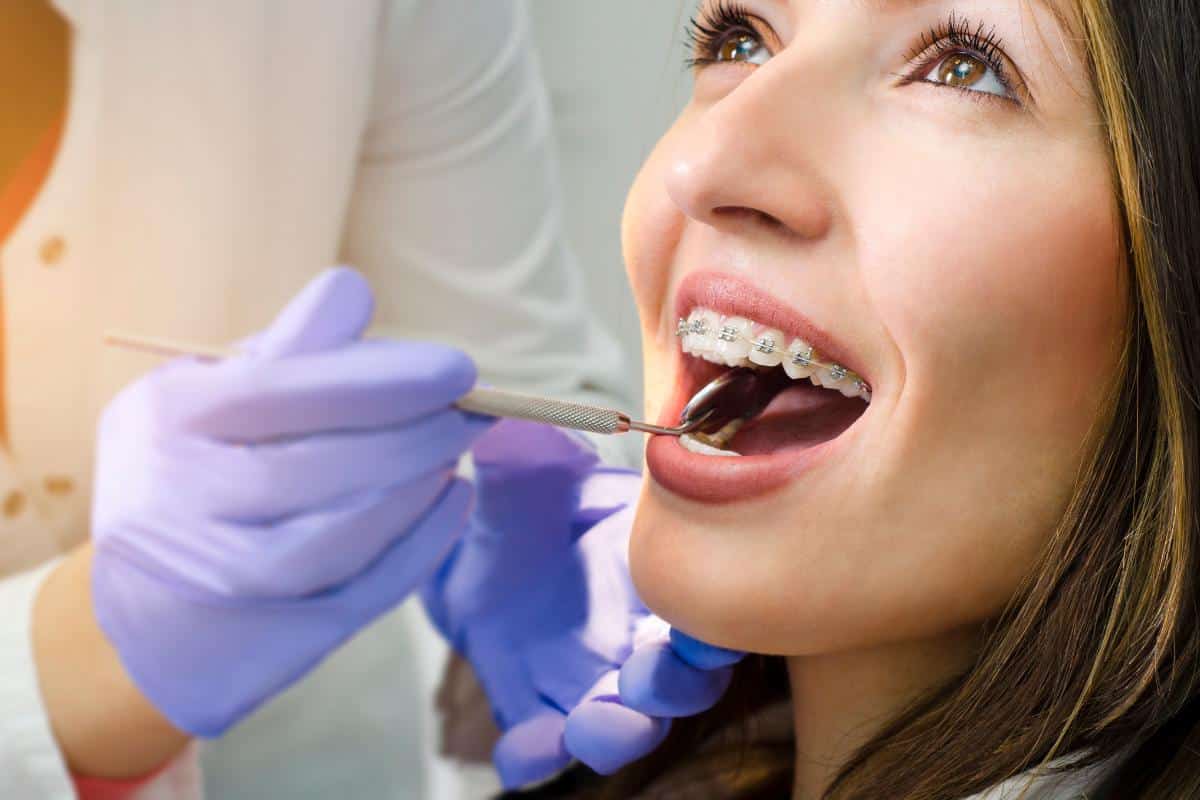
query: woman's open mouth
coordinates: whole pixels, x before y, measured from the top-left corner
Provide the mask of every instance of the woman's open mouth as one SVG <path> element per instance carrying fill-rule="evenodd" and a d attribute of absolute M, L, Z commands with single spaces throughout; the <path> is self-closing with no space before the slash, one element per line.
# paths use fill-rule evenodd
<path fill-rule="evenodd" d="M 696 273 L 681 283 L 677 299 L 680 360 L 676 390 L 664 409 L 660 424 L 675 425 L 686 403 L 709 382 L 734 369 L 741 372 L 739 384 L 748 388 L 725 395 L 717 422 L 680 438 L 654 437 L 647 447 L 647 466 L 657 482 L 673 492 L 701 502 L 722 503 L 760 496 L 787 484 L 817 460 L 868 410 L 873 388 L 829 338 L 801 316 L 742 280 L 714 273 Z"/>

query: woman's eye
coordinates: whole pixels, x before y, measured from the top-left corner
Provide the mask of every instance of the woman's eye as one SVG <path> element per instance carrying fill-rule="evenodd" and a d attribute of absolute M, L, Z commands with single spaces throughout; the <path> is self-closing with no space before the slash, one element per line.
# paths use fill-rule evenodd
<path fill-rule="evenodd" d="M 923 81 L 983 93 L 1013 98 L 1013 93 L 1002 79 L 995 68 L 979 57 L 969 53 L 955 52 L 944 57 L 926 74 Z"/>
<path fill-rule="evenodd" d="M 765 64 L 769 60 L 770 56 L 768 49 L 760 39 L 755 35 L 747 33 L 732 34 L 718 48 L 715 57 L 716 62 L 738 62 L 759 65 Z"/>

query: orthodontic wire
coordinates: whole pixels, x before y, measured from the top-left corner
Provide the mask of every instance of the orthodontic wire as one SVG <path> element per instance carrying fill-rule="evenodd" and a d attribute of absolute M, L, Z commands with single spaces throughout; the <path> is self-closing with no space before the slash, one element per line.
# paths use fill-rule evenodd
<path fill-rule="evenodd" d="M 828 369 L 835 382 L 839 383 L 847 378 L 852 377 L 860 391 L 865 392 L 868 396 L 868 401 L 873 393 L 871 386 L 857 374 L 837 363 L 824 361 L 814 357 L 815 348 L 810 344 L 805 355 L 799 352 L 792 354 L 772 341 L 770 349 L 764 347 L 765 338 L 754 338 L 741 335 L 733 327 L 720 325 L 716 333 L 717 339 L 724 342 L 731 343 L 739 340 L 750 345 L 759 352 L 769 354 L 781 349 L 785 357 L 790 354 L 793 364 L 807 368 L 811 367 Z M 710 332 L 702 319 L 690 320 L 680 316 L 676 328 L 675 337 L 682 338 L 689 334 L 705 336 Z"/>

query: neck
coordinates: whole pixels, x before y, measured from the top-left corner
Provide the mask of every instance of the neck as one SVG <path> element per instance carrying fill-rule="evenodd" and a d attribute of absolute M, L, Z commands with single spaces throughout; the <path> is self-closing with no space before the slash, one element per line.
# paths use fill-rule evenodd
<path fill-rule="evenodd" d="M 790 657 L 788 663 L 797 752 L 793 800 L 818 800 L 851 756 L 911 701 L 968 667 L 978 643 L 978 634 L 974 629 L 958 631 L 931 639 L 898 643 L 832 654 Z"/>

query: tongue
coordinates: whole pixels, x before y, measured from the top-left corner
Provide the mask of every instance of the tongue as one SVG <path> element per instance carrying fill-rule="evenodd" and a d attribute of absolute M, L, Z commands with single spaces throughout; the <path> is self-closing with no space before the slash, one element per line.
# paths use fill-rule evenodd
<path fill-rule="evenodd" d="M 865 412 L 866 404 L 859 398 L 847 398 L 838 392 L 817 387 L 806 381 L 797 381 L 776 396 L 759 415 L 747 422 L 730 442 L 729 449 L 746 456 L 768 454 L 805 449 L 836 438 Z"/>

